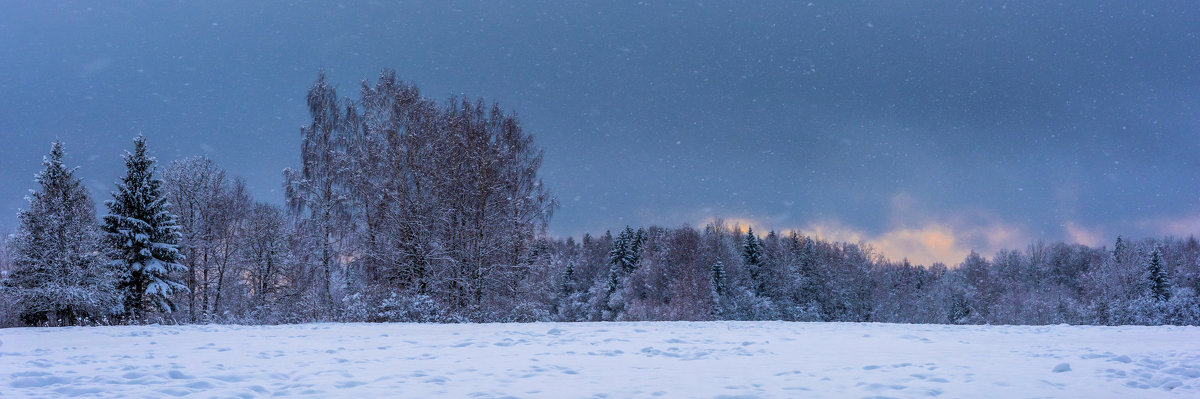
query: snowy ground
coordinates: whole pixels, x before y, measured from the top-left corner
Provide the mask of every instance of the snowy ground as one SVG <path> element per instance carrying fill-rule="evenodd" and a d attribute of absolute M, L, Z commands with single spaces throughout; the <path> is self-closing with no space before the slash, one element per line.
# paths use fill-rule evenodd
<path fill-rule="evenodd" d="M 800 397 L 1200 397 L 1200 327 L 971 327 L 916 325 L 755 322 L 712 322 L 708 323 L 502 324 L 464 325 L 371 324 L 318 324 L 283 326 L 161 326 L 0 330 L 0 397 L 128 396 L 141 397 L 252 397 L 306 395 L 316 397 L 453 397 L 457 398 L 526 397 L 564 398 L 691 397 L 713 398 Z"/>

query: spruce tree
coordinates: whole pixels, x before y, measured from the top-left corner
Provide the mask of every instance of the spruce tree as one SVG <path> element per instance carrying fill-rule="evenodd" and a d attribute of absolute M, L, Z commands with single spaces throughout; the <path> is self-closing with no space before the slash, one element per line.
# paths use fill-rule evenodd
<path fill-rule="evenodd" d="M 639 261 L 639 254 L 645 238 L 645 231 L 634 232 L 631 227 L 627 226 L 614 240 L 609 255 L 609 260 L 620 273 L 628 274 L 634 271 Z"/>
<path fill-rule="evenodd" d="M 1161 247 L 1155 246 L 1146 264 L 1146 269 L 1145 276 L 1148 294 L 1153 298 L 1155 302 L 1165 302 L 1169 300 L 1171 295 L 1169 279 L 1164 260 L 1162 258 Z"/>
<path fill-rule="evenodd" d="M 751 227 L 747 232 L 742 254 L 744 262 L 749 271 L 754 286 L 755 294 L 760 295 L 763 293 L 765 285 L 763 281 L 762 270 L 762 247 L 760 242 L 754 234 Z"/>
<path fill-rule="evenodd" d="M 711 266 L 711 276 L 713 288 L 718 297 L 725 295 L 727 290 L 726 283 L 726 274 L 723 263 L 718 261 Z"/>
<path fill-rule="evenodd" d="M 180 262 L 183 258 L 177 247 L 181 237 L 175 216 L 171 213 L 162 188 L 163 181 L 155 178 L 155 160 L 148 156 L 144 137 L 140 136 L 135 139 L 133 152 L 124 155 L 127 173 L 117 184 L 112 200 L 105 202 L 110 214 L 104 216 L 103 230 L 107 237 L 114 266 L 118 268 L 121 279 L 119 287 L 124 297 L 124 308 L 126 317 L 136 321 L 142 319 L 147 311 L 171 312 L 175 310 L 172 295 L 187 291 L 186 286 L 177 281 L 176 275 L 187 270 Z"/>
<path fill-rule="evenodd" d="M 54 142 L 49 156 L 44 161 L 45 169 L 36 176 L 40 188 L 28 196 L 29 208 L 19 213 L 20 224 L 10 243 L 14 271 L 3 288 L 16 298 L 22 321 L 31 325 L 48 323 L 73 325 L 99 319 L 113 311 L 117 303 L 114 285 L 114 276 L 101 252 L 101 237 L 97 229 L 94 205 L 80 179 L 63 164 L 64 150 L 62 142 Z"/>
<path fill-rule="evenodd" d="M 815 244 L 815 240 L 811 238 L 805 238 L 804 243 L 800 251 L 798 271 L 799 299 L 800 303 L 807 303 L 817 301 L 819 292 L 818 285 L 818 272 L 817 268 L 818 256 Z"/>
<path fill-rule="evenodd" d="M 630 247 L 629 258 L 629 271 L 632 271 L 637 265 L 640 260 L 640 257 L 647 238 L 645 229 L 640 227 L 634 234 L 627 225 L 627 231 L 629 231 L 632 238 Z"/>
<path fill-rule="evenodd" d="M 575 291 L 575 282 L 574 261 L 571 260 L 566 263 L 565 269 L 561 277 L 560 286 L 560 292 L 564 298 L 570 296 Z"/>
<path fill-rule="evenodd" d="M 609 263 L 615 268 L 619 270 L 623 267 L 624 260 L 628 251 L 628 238 L 624 232 L 622 232 L 612 240 L 612 243 L 608 257 Z"/>
<path fill-rule="evenodd" d="M 621 268 L 619 263 L 611 263 L 608 275 L 607 289 L 607 293 L 611 294 L 620 288 L 622 275 Z"/>

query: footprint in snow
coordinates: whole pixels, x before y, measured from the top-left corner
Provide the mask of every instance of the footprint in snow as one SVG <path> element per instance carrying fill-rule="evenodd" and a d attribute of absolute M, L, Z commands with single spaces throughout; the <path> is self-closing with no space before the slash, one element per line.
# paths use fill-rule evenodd
<path fill-rule="evenodd" d="M 193 377 L 185 374 L 182 372 L 178 370 L 172 370 L 167 373 L 168 377 L 172 379 L 192 379 Z"/>

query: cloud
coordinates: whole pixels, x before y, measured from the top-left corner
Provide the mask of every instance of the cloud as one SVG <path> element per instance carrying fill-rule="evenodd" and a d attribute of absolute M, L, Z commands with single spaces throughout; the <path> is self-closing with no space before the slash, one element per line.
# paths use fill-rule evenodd
<path fill-rule="evenodd" d="M 891 260 L 907 259 L 914 264 L 930 265 L 935 262 L 942 262 L 952 266 L 964 259 L 971 250 L 959 237 L 960 233 L 945 224 L 931 223 L 918 227 L 902 227 L 889 230 L 877 235 L 872 235 L 861 230 L 846 226 L 834 221 L 824 221 L 811 224 L 799 230 L 802 234 L 830 241 L 868 244 L 876 249 L 877 253 Z"/>
<path fill-rule="evenodd" d="M 786 234 L 793 231 L 827 241 L 869 244 L 881 255 L 890 260 L 897 261 L 905 258 L 914 264 L 929 265 L 939 261 L 953 268 L 973 250 L 986 257 L 1002 249 L 1015 249 L 1027 244 L 1024 229 L 1004 222 L 997 216 L 987 211 L 977 210 L 938 213 L 925 211 L 921 203 L 913 196 L 901 193 L 894 196 L 891 202 L 891 227 L 873 233 L 869 230 L 844 224 L 836 219 L 825 219 L 814 221 L 800 228 L 789 227 L 778 218 L 768 217 L 728 217 L 723 219 L 729 227 L 737 224 L 744 228 L 752 225 L 757 232 L 775 230 Z M 716 218 L 708 217 L 700 225 L 713 222 Z"/>
<path fill-rule="evenodd" d="M 905 258 L 915 264 L 930 265 L 936 262 L 941 262 L 951 267 L 956 266 L 973 250 L 985 256 L 993 254 L 1002 249 L 1016 248 L 1020 245 L 1021 229 L 1001 222 L 994 222 L 978 225 L 964 225 L 954 221 L 931 221 L 917 226 L 901 226 L 873 235 L 835 223 L 825 222 L 812 224 L 801 231 L 809 235 L 840 242 L 863 242 L 871 245 L 885 258 L 895 261 Z"/>
<path fill-rule="evenodd" d="M 1028 236 L 1020 226 L 1009 224 L 992 212 L 980 209 L 957 210 L 952 212 L 936 209 L 924 204 L 915 196 L 901 192 L 893 196 L 890 201 L 890 226 L 875 234 L 871 234 L 864 230 L 846 226 L 833 220 L 826 220 L 813 223 L 801 230 L 807 234 L 841 242 L 863 242 L 871 245 L 883 256 L 895 262 L 906 258 L 914 264 L 930 265 L 936 262 L 941 262 L 951 267 L 956 266 L 973 250 L 986 257 L 1003 249 L 1014 249 L 1025 245 Z"/>
<path fill-rule="evenodd" d="M 1097 229 L 1088 229 L 1083 227 L 1072 221 L 1069 221 L 1064 224 L 1069 240 L 1075 243 L 1091 246 L 1098 246 L 1103 245 L 1105 236 Z"/>
<path fill-rule="evenodd" d="M 1156 219 L 1139 223 L 1142 228 L 1149 230 L 1154 234 L 1184 237 L 1200 234 L 1200 214 L 1193 214 L 1176 217 Z"/>
<path fill-rule="evenodd" d="M 874 240 L 878 250 L 885 256 L 891 254 L 907 258 L 911 261 L 920 264 L 931 264 L 939 261 L 950 264 L 956 263 L 967 256 L 971 248 L 964 247 L 952 228 L 943 225 L 931 224 L 917 229 L 903 228 L 889 231 Z"/>

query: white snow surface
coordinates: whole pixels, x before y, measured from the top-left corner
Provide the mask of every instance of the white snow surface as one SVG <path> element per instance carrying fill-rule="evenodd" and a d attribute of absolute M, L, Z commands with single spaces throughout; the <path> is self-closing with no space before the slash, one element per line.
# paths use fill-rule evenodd
<path fill-rule="evenodd" d="M 0 329 L 0 397 L 244 397 L 295 396 L 371 398 L 379 397 L 528 398 L 618 398 L 979 397 L 1139 397 L 1200 397 L 1200 327 L 961 326 L 834 323 L 746 322 L 638 322 L 632 323 L 434 324 L 316 324 L 273 326 L 142 326 Z"/>

